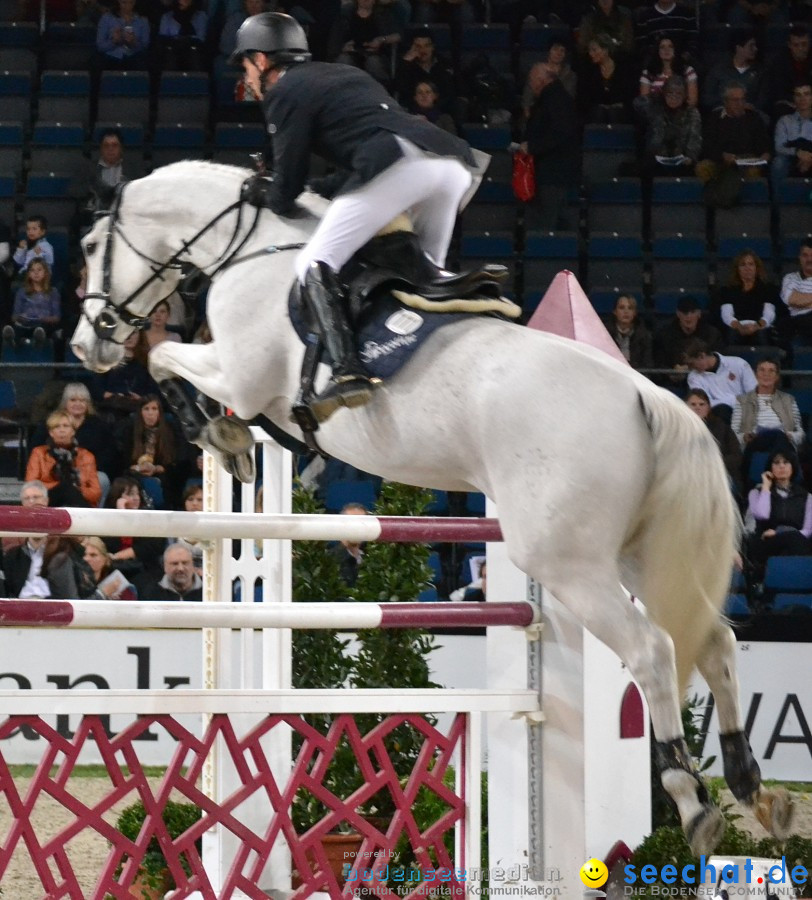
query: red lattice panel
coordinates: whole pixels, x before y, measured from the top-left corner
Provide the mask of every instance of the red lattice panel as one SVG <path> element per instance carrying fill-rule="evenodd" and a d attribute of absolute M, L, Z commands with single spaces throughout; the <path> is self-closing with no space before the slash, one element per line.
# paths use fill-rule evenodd
<path fill-rule="evenodd" d="M 388 715 L 363 734 L 353 715 L 336 715 L 325 736 L 297 715 L 270 715 L 244 736 L 238 738 L 227 715 L 214 715 L 201 739 L 169 716 L 142 717 L 111 738 L 104 729 L 105 717 L 85 716 L 72 739 L 65 738 L 39 717 L 10 717 L 0 724 L 0 744 L 22 725 L 45 740 L 45 753 L 25 794 L 18 792 L 4 757 L 0 754 L 0 795 L 13 820 L 0 839 L 0 888 L 13 854 L 26 853 L 48 900 L 126 898 L 151 839 L 156 836 L 178 889 L 177 900 L 199 890 L 207 900 L 228 900 L 236 888 L 253 898 L 267 898 L 256 885 L 278 839 L 289 845 L 293 866 L 304 877 L 294 896 L 302 899 L 317 891 L 327 891 L 331 897 L 351 896 L 360 890 L 385 898 L 422 897 L 441 886 L 439 880 L 401 883 L 396 894 L 386 886 L 386 868 L 399 841 L 405 836 L 419 871 L 446 869 L 441 885 L 446 895 L 463 897 L 463 882 L 454 877 L 455 865 L 443 841 L 458 822 L 464 824 L 465 799 L 442 782 L 454 755 L 464 765 L 465 715 L 457 715 L 445 735 L 421 715 Z M 224 885 L 217 894 L 206 876 L 199 851 L 201 835 L 220 824 L 239 839 L 239 849 Z M 69 858 L 68 843 L 87 828 L 111 845 L 94 887 L 85 894 Z M 110 789 L 90 807 L 74 795 L 75 780 L 70 780 L 87 741 L 94 741 L 107 769 Z M 158 788 L 150 784 L 134 741 L 152 726 L 164 728 L 178 745 Z M 343 890 L 330 869 L 321 839 L 344 822 L 362 836 L 361 848 Z M 226 753 L 240 786 L 218 805 L 202 794 L 198 786 L 203 766 L 216 741 L 219 753 Z M 280 724 L 298 734 L 302 742 L 287 783 L 277 783 L 261 743 Z M 322 783 L 338 750 L 352 753 L 360 775 L 360 786 L 348 797 L 337 797 Z M 174 841 L 166 831 L 161 814 L 169 798 L 197 804 L 203 812 L 201 820 Z M 136 842 L 129 841 L 109 823 L 111 806 L 142 800 L 148 815 Z M 304 834 L 297 834 L 289 811 L 298 790 L 310 794 L 328 809 L 324 817 Z M 421 742 L 409 777 L 399 778 L 386 749 L 406 728 Z M 258 834 L 242 823 L 236 814 L 241 804 L 258 794 L 271 811 L 267 829 Z M 39 835 L 34 818 L 55 803 L 68 812 L 72 821 L 47 838 Z M 433 792 L 439 818 L 420 829 L 412 812 L 420 790 Z M 388 794 L 395 811 L 388 823 L 364 818 L 358 809 Z M 463 859 L 456 864 L 457 873 L 466 865 Z"/>

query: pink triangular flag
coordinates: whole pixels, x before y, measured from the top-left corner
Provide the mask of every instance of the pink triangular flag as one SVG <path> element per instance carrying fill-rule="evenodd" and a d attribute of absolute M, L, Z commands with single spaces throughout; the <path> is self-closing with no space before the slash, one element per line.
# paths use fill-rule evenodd
<path fill-rule="evenodd" d="M 530 327 L 585 343 L 602 350 L 621 362 L 627 362 L 616 344 L 606 329 L 573 273 L 566 269 L 557 274 L 527 324 Z"/>

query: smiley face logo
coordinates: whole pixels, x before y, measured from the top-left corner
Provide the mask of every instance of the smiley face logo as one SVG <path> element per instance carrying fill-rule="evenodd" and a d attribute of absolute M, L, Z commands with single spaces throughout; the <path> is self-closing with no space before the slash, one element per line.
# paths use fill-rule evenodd
<path fill-rule="evenodd" d="M 595 858 L 591 858 L 584 863 L 579 872 L 582 883 L 588 888 L 600 888 L 607 881 L 609 873 L 607 867 L 602 861 Z"/>

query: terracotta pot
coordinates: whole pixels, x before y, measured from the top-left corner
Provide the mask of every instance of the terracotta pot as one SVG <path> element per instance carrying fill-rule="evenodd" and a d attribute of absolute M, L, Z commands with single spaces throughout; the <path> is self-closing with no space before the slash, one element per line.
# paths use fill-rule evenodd
<path fill-rule="evenodd" d="M 345 865 L 352 865 L 359 850 L 363 839 L 361 835 L 356 832 L 332 833 L 325 836 L 321 841 L 331 870 L 337 881 L 342 888 L 346 880 L 343 874 Z M 294 889 L 302 886 L 302 880 L 295 869 L 292 874 L 292 885 Z"/>

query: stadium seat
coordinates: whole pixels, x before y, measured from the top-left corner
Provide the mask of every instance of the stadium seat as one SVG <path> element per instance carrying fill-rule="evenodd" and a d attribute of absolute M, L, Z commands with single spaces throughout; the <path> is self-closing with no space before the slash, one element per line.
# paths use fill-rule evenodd
<path fill-rule="evenodd" d="M 769 235 L 770 231 L 770 212 L 768 182 L 765 178 L 754 181 L 742 181 L 738 202 L 731 209 L 715 208 L 712 212 L 713 239 L 718 244 L 723 238 L 739 236 L 743 234 L 755 236 Z"/>
<path fill-rule="evenodd" d="M 587 243 L 588 279 L 589 289 L 610 287 L 615 285 L 626 284 L 640 286 L 643 280 L 643 249 L 640 237 L 622 235 L 615 232 L 596 232 L 591 234 Z"/>
<path fill-rule="evenodd" d="M 205 129 L 201 126 L 186 125 L 179 123 L 172 125 L 164 124 L 155 126 L 152 142 L 152 163 L 154 169 L 185 159 L 203 159 L 205 154 Z"/>
<path fill-rule="evenodd" d="M 35 52 L 24 47 L 13 47 L 0 47 L 0 72 L 24 72 L 32 76 L 35 75 L 39 65 L 38 58 Z"/>
<path fill-rule="evenodd" d="M 796 611 L 805 613 L 807 612 L 812 613 L 812 594 L 806 593 L 777 593 L 774 598 L 772 605 L 772 610 L 777 612 L 781 611 L 785 612 Z"/>
<path fill-rule="evenodd" d="M 24 203 L 23 217 L 40 214 L 46 217 L 50 228 L 55 227 L 73 228 L 76 224 L 77 202 L 73 194 L 75 180 L 72 174 L 61 172 L 32 172 L 27 179 Z"/>
<path fill-rule="evenodd" d="M 85 72 L 65 70 L 61 71 L 46 71 L 42 73 L 38 102 L 38 121 L 51 122 L 78 122 L 85 128 L 89 126 L 91 84 L 89 74 Z"/>
<path fill-rule="evenodd" d="M 3 122 L 20 122 L 27 126 L 31 119 L 31 100 L 33 88 L 33 77 L 28 71 L 20 70 L 3 69 L 0 60 L 0 114 Z"/>
<path fill-rule="evenodd" d="M 577 274 L 579 269 L 579 244 L 577 235 L 573 232 L 544 232 L 528 231 L 523 252 L 524 292 L 523 308 L 528 312 L 532 312 L 556 275 L 561 271 L 567 269 Z"/>
<path fill-rule="evenodd" d="M 486 498 L 484 494 L 479 492 L 470 492 L 466 494 L 466 510 L 469 515 L 478 517 L 485 516 L 486 512 Z"/>
<path fill-rule="evenodd" d="M 738 617 L 747 616 L 751 614 L 747 601 L 746 596 L 740 593 L 731 593 L 727 599 L 723 611 L 724 615 Z"/>
<path fill-rule="evenodd" d="M 707 291 L 709 276 L 705 237 L 699 234 L 676 234 L 672 236 L 655 238 L 652 243 L 652 280 L 655 291 L 684 289 L 689 292 L 696 290 Z"/>
<path fill-rule="evenodd" d="M 22 121 L 0 121 L 0 170 L 4 175 L 12 177 L 17 184 L 21 181 L 23 165 L 23 153 L 24 147 L 23 142 L 24 130 Z M 9 224 L 12 220 L 7 217 L 2 220 Z"/>
<path fill-rule="evenodd" d="M 618 228 L 618 224 L 622 221 L 625 235 L 642 238 L 643 230 L 643 208 L 641 183 L 639 179 L 623 177 L 602 181 L 592 182 L 588 185 L 586 195 L 587 227 L 588 233 L 599 232 L 610 232 Z"/>
<path fill-rule="evenodd" d="M 691 233 L 705 236 L 707 228 L 707 210 L 703 200 L 703 183 L 697 178 L 673 178 L 659 177 L 653 179 L 652 186 L 650 214 L 650 225 L 651 237 L 665 236 L 677 233 Z"/>
<path fill-rule="evenodd" d="M 708 294 L 704 291 L 687 291 L 683 289 L 681 290 L 665 291 L 656 291 L 653 296 L 654 310 L 658 316 L 673 316 L 677 310 L 677 305 L 680 299 L 688 294 L 696 300 L 701 309 L 707 309 L 709 302 Z"/>
<path fill-rule="evenodd" d="M 325 497 L 325 507 L 329 513 L 338 513 L 347 503 L 359 503 L 371 511 L 374 507 L 376 500 L 376 491 L 374 482 L 367 480 L 336 480 L 330 482 L 327 486 Z"/>
<path fill-rule="evenodd" d="M 35 49 L 39 42 L 39 29 L 36 23 L 21 21 L 1 21 L 0 26 L 0 47 Z"/>
<path fill-rule="evenodd" d="M 637 286 L 626 288 L 619 286 L 615 286 L 608 288 L 595 288 L 591 290 L 588 295 L 588 299 L 595 310 L 600 316 L 605 317 L 610 316 L 617 302 L 618 296 L 630 294 L 636 298 L 638 306 L 638 310 L 643 310 L 643 303 L 640 294 L 640 288 L 638 284 Z"/>
<path fill-rule="evenodd" d="M 429 504 L 426 509 L 426 515 L 431 516 L 443 516 L 448 514 L 449 510 L 448 492 L 442 490 L 432 489 L 433 500 Z"/>
<path fill-rule="evenodd" d="M 48 172 L 81 173 L 84 164 L 85 130 L 82 123 L 67 121 L 38 121 L 32 134 L 30 167 L 32 175 Z M 29 187 L 28 194 L 32 193 Z"/>
<path fill-rule="evenodd" d="M 780 592 L 812 592 L 812 556 L 776 556 L 768 558 L 764 583 L 765 589 Z"/>
<path fill-rule="evenodd" d="M 156 124 L 169 124 L 180 123 L 192 125 L 208 125 L 210 113 L 210 87 L 207 72 L 164 72 L 161 76 L 157 101 Z"/>
<path fill-rule="evenodd" d="M 96 118 L 100 121 L 116 121 L 146 123 L 150 115 L 150 87 L 148 73 L 139 71 L 106 71 L 101 74 L 98 106 Z"/>
<path fill-rule="evenodd" d="M 769 236 L 757 236 L 746 234 L 739 234 L 722 238 L 718 241 L 716 255 L 716 278 L 717 284 L 726 284 L 731 274 L 731 265 L 734 258 L 741 253 L 747 250 L 754 252 L 764 263 L 768 271 L 772 269 L 773 251 L 772 241 Z"/>
<path fill-rule="evenodd" d="M 778 212 L 779 234 L 792 234 L 801 233 L 812 228 L 812 223 L 810 215 L 810 197 L 812 197 L 812 178 L 791 178 L 781 183 L 777 192 L 776 205 Z"/>
<path fill-rule="evenodd" d="M 212 157 L 214 161 L 245 167 L 250 167 L 251 161 L 249 154 L 261 151 L 267 142 L 267 133 L 264 127 L 258 123 L 228 122 L 218 122 L 215 126 L 213 144 L 213 153 Z"/>
<path fill-rule="evenodd" d="M 598 125 L 592 124 L 585 126 L 583 144 L 583 175 L 586 182 L 603 181 L 620 176 L 620 166 L 625 163 L 635 164 L 636 160 L 636 141 L 634 125 Z"/>

